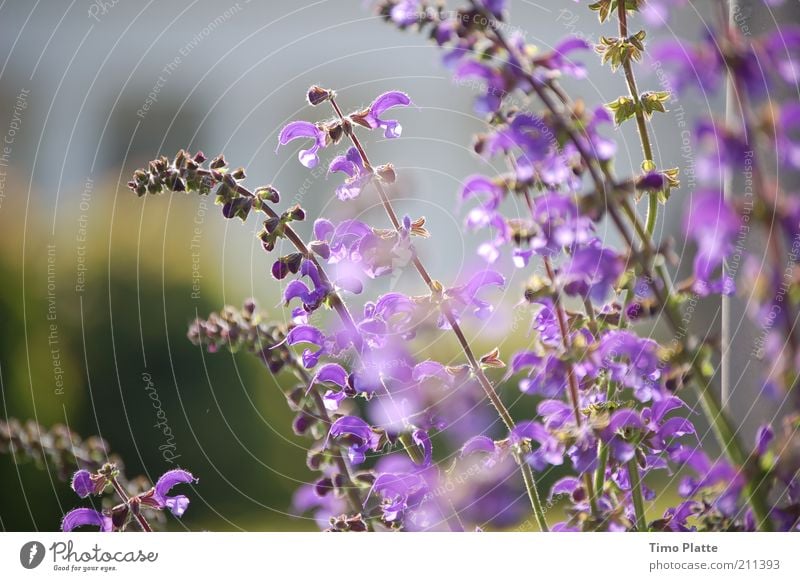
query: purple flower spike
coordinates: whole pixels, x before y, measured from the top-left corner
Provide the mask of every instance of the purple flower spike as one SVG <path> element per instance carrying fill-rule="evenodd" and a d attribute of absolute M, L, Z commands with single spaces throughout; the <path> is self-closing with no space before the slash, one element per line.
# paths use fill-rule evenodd
<path fill-rule="evenodd" d="M 320 149 L 325 147 L 327 143 L 326 138 L 326 134 L 314 124 L 306 121 L 294 121 L 285 126 L 282 130 L 279 136 L 279 147 L 286 144 L 295 139 L 302 138 L 309 138 L 314 139 L 315 143 L 311 148 L 302 150 L 298 153 L 298 158 L 302 165 L 310 169 L 315 167 L 319 161 L 317 153 Z"/>
<path fill-rule="evenodd" d="M 343 416 L 332 423 L 328 437 L 336 439 L 346 437 L 352 444 L 348 450 L 348 454 L 350 461 L 354 464 L 360 464 L 364 462 L 368 450 L 377 451 L 380 443 L 380 436 L 362 419 L 355 416 Z"/>
<path fill-rule="evenodd" d="M 399 106 L 407 106 L 411 104 L 411 100 L 405 93 L 397 91 L 389 91 L 377 97 L 370 106 L 367 113 L 363 119 L 371 129 L 384 128 L 384 136 L 387 138 L 396 138 L 401 136 L 402 128 L 398 122 L 394 120 L 384 120 L 379 117 L 388 109 Z"/>
<path fill-rule="evenodd" d="M 112 519 L 93 509 L 87 508 L 78 508 L 69 512 L 65 515 L 61 525 L 62 532 L 70 532 L 79 527 L 84 526 L 94 526 L 99 527 L 100 532 L 111 532 L 113 529 Z"/>
<path fill-rule="evenodd" d="M 163 474 L 156 483 L 153 497 L 161 508 L 168 508 L 174 516 L 181 517 L 189 505 L 189 498 L 183 495 L 168 496 L 168 494 L 173 487 L 179 484 L 186 483 L 195 483 L 199 481 L 190 472 L 180 469 L 173 469 Z"/>
<path fill-rule="evenodd" d="M 72 489 L 77 493 L 79 497 L 84 498 L 92 494 L 98 494 L 97 484 L 92 477 L 92 474 L 86 470 L 78 470 L 73 476 L 71 484 Z M 106 482 L 103 479 L 103 488 Z"/>
<path fill-rule="evenodd" d="M 338 156 L 333 159 L 329 167 L 329 174 L 337 172 L 345 173 L 348 176 L 344 183 L 336 188 L 336 193 L 338 198 L 343 201 L 349 200 L 358 197 L 361 191 L 371 178 L 372 174 L 365 169 L 360 155 L 358 151 L 355 147 L 350 147 L 345 156 Z"/>

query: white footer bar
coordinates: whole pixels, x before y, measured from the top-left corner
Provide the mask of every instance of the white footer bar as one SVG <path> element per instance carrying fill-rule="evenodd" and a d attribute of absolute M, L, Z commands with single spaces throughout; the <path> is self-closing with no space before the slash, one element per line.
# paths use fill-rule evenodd
<path fill-rule="evenodd" d="M 728 579 L 800 580 L 800 535 L 777 533 L 614 534 L 468 533 L 365 534 L 361 533 L 185 533 L 113 534 L 1 533 L 0 538 L 0 579 L 85 578 L 119 580 L 167 579 L 172 573 L 186 580 L 199 573 L 199 579 L 213 579 L 215 575 L 238 575 L 248 579 L 255 573 L 262 579 L 338 579 L 373 578 L 384 581 L 443 578 L 495 579 L 523 575 L 530 579 L 577 579 L 579 574 L 598 579 Z"/>

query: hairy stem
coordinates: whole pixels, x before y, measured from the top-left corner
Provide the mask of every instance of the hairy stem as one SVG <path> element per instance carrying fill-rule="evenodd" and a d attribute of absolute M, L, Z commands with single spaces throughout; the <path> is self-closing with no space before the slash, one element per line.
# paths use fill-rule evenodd
<path fill-rule="evenodd" d="M 109 479 L 109 480 L 120 499 L 125 505 L 129 505 L 129 497 L 115 476 Z M 134 512 L 134 516 L 143 532 L 152 532 L 152 529 L 144 515 L 139 511 Z"/>

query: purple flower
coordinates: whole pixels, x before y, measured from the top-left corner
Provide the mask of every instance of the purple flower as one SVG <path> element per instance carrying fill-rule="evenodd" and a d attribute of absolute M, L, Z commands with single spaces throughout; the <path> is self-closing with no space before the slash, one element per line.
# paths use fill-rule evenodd
<path fill-rule="evenodd" d="M 331 290 L 328 285 L 324 283 L 317 267 L 311 260 L 304 260 L 300 267 L 300 275 L 309 279 L 314 287 L 313 291 L 301 280 L 293 280 L 285 287 L 283 295 L 284 303 L 288 306 L 291 301 L 296 298 L 300 299 L 306 311 L 311 312 L 316 310 L 327 296 Z"/>
<path fill-rule="evenodd" d="M 446 295 L 453 301 L 459 303 L 465 307 L 471 306 L 476 317 L 480 319 L 486 319 L 493 311 L 493 306 L 489 303 L 477 298 L 477 294 L 486 286 L 496 286 L 502 288 L 505 284 L 505 279 L 500 273 L 490 270 L 477 272 L 465 285 L 451 288 L 446 291 Z M 445 328 L 449 325 L 444 321 L 440 321 L 440 327 Z"/>
<path fill-rule="evenodd" d="M 473 197 L 482 198 L 481 203 L 482 207 L 488 210 L 495 210 L 499 205 L 505 190 L 493 180 L 486 176 L 476 174 L 468 177 L 465 181 L 461 191 L 460 201 L 465 201 Z"/>
<path fill-rule="evenodd" d="M 568 197 L 557 193 L 549 193 L 535 198 L 532 214 L 532 218 L 539 227 L 531 242 L 531 247 L 538 255 L 550 255 L 560 252 L 562 248 L 570 248 L 574 245 L 590 242 L 594 227 L 590 219 L 581 215 L 575 202 Z"/>
<path fill-rule="evenodd" d="M 73 476 L 71 483 L 72 489 L 77 493 L 79 497 L 84 498 L 93 494 L 98 495 L 105 489 L 107 482 L 106 477 L 98 474 L 93 474 L 86 470 L 78 470 Z"/>
<path fill-rule="evenodd" d="M 309 384 L 306 393 L 312 389 L 315 385 L 323 383 L 329 383 L 337 386 L 341 389 L 336 392 L 332 390 L 327 390 L 323 396 L 323 401 L 326 408 L 330 411 L 337 411 L 341 402 L 348 395 L 345 391 L 349 389 L 348 382 L 348 374 L 339 364 L 333 363 L 328 363 L 320 367 Z"/>
<path fill-rule="evenodd" d="M 557 466 L 562 465 L 565 452 L 565 447 L 562 441 L 545 428 L 541 423 L 533 421 L 524 421 L 518 423 L 510 435 L 511 442 L 515 444 L 527 441 L 538 443 L 538 447 L 524 458 L 536 471 L 543 471 L 548 465 Z"/>
<path fill-rule="evenodd" d="M 494 440 L 486 436 L 480 435 L 471 438 L 466 442 L 463 445 L 460 450 L 460 455 L 462 458 L 477 453 L 485 453 L 494 456 L 500 451 Z"/>
<path fill-rule="evenodd" d="M 771 426 L 767 424 L 759 427 L 756 436 L 755 453 L 760 456 L 762 456 L 766 454 L 775 436 L 774 432 Z"/>
<path fill-rule="evenodd" d="M 517 165 L 526 168 L 531 168 L 532 164 L 542 160 L 546 157 L 554 143 L 553 132 L 545 120 L 538 116 L 526 113 L 516 114 L 508 125 L 495 131 L 488 136 L 482 153 L 488 157 L 496 156 L 500 153 L 508 153 L 517 148 L 522 151 L 522 155 L 517 161 Z M 530 179 L 532 170 L 528 169 L 519 179 Z"/>
<path fill-rule="evenodd" d="M 311 148 L 299 151 L 298 158 L 302 165 L 308 168 L 313 168 L 318 164 L 319 160 L 317 153 L 319 149 L 324 148 L 327 144 L 327 137 L 325 132 L 318 128 L 315 124 L 305 121 L 294 121 L 285 126 L 280 133 L 279 138 L 279 147 L 286 144 L 295 139 L 302 138 L 310 138 L 314 140 L 314 144 Z"/>
<path fill-rule="evenodd" d="M 712 462 L 702 449 L 683 448 L 675 456 L 675 461 L 680 462 L 696 473 L 696 477 L 688 476 L 681 480 L 678 489 L 680 494 L 685 497 L 690 497 L 694 496 L 704 489 L 722 489 L 717 494 L 713 504 L 723 515 L 732 516 L 738 512 L 739 499 L 744 486 L 745 480 L 741 471 L 733 467 L 724 458 L 719 458 Z"/>
<path fill-rule="evenodd" d="M 432 444 L 429 436 L 426 430 L 418 429 L 413 431 L 412 436 L 414 443 L 422 449 L 423 455 L 423 460 L 420 466 L 426 467 L 431 465 L 432 461 Z"/>
<path fill-rule="evenodd" d="M 741 168 L 752 165 L 753 148 L 746 141 L 740 133 L 711 120 L 703 120 L 697 123 L 695 130 L 696 139 L 702 150 L 697 161 L 697 174 L 699 179 L 710 187 L 716 187 L 722 180 L 726 170 L 737 171 Z"/>
<path fill-rule="evenodd" d="M 78 508 L 70 511 L 64 517 L 61 526 L 62 532 L 70 532 L 79 527 L 84 526 L 94 526 L 99 527 L 100 532 L 111 532 L 113 529 L 112 519 L 102 513 L 90 508 Z"/>
<path fill-rule="evenodd" d="M 569 295 L 578 295 L 591 300 L 595 303 L 601 305 L 605 303 L 612 293 L 617 282 L 625 267 L 621 258 L 613 251 L 602 246 L 599 240 L 593 240 L 588 244 L 575 249 L 568 263 L 561 269 L 560 276 L 563 282 L 564 291 Z"/>
<path fill-rule="evenodd" d="M 690 86 L 696 86 L 703 94 L 716 92 L 720 88 L 723 79 L 728 72 L 738 77 L 751 95 L 758 95 L 764 91 L 764 81 L 757 55 L 752 44 L 742 44 L 736 47 L 735 59 L 730 59 L 727 64 L 720 50 L 718 40 L 708 31 L 697 44 L 692 44 L 684 41 L 672 40 L 656 45 L 649 53 L 657 66 L 666 63 L 670 70 L 669 83 L 680 93 L 684 93 Z"/>
<path fill-rule="evenodd" d="M 506 8 L 507 0 L 479 0 L 479 4 L 481 5 L 495 17 L 501 19 L 504 12 Z"/>
<path fill-rule="evenodd" d="M 787 103 L 782 106 L 776 130 L 777 138 L 776 151 L 780 156 L 783 162 L 795 169 L 800 169 L 800 104 L 796 103 Z"/>
<path fill-rule="evenodd" d="M 528 394 L 535 394 L 550 398 L 559 396 L 563 394 L 567 383 L 568 365 L 557 356 L 552 354 L 546 356 L 535 361 L 530 353 L 518 354 L 512 360 L 512 371 L 516 372 L 517 368 L 530 367 L 530 371 L 526 377 L 520 381 L 519 387 L 522 392 Z"/>
<path fill-rule="evenodd" d="M 324 334 L 318 329 L 311 325 L 299 325 L 292 328 L 287 334 L 285 341 L 288 345 L 292 346 L 305 343 L 320 347 L 315 352 L 310 349 L 304 350 L 302 356 L 303 366 L 308 369 L 313 368 L 317 363 L 320 357 L 327 352 L 325 338 Z"/>
<path fill-rule="evenodd" d="M 774 30 L 763 42 L 763 49 L 772 66 L 770 68 L 776 71 L 785 82 L 791 87 L 796 87 L 800 78 L 800 69 L 797 62 L 797 56 L 800 52 L 800 27 L 794 26 L 789 27 L 785 26 Z"/>
<path fill-rule="evenodd" d="M 337 497 L 335 494 L 327 494 L 323 496 L 319 496 L 316 491 L 316 487 L 310 484 L 305 484 L 296 491 L 292 499 L 292 509 L 300 514 L 312 511 L 315 521 L 320 529 L 327 529 L 330 525 L 330 519 L 343 514 L 347 512 L 347 502 L 342 498 Z"/>
<path fill-rule="evenodd" d="M 370 450 L 377 451 L 380 444 L 380 436 L 362 419 L 356 416 L 343 416 L 332 423 L 328 436 L 328 440 L 332 438 L 336 439 L 343 438 L 350 442 L 348 449 L 348 457 L 353 464 L 359 464 L 363 463 L 366 457 L 366 452 Z M 327 449 L 327 440 L 325 446 Z"/>
<path fill-rule="evenodd" d="M 406 106 L 410 105 L 411 101 L 407 94 L 397 91 L 389 91 L 377 97 L 370 106 L 365 115 L 361 118 L 371 129 L 384 128 L 384 136 L 387 138 L 395 138 L 400 137 L 402 128 L 398 122 L 394 120 L 385 120 L 380 117 L 386 110 L 399 106 Z"/>
<path fill-rule="evenodd" d="M 705 191 L 694 194 L 689 212 L 685 217 L 685 228 L 687 236 L 694 240 L 698 247 L 694 262 L 695 283 L 693 289 L 702 296 L 714 293 L 733 294 L 735 287 L 733 279 L 721 272 L 723 261 L 734 251 L 734 244 L 740 228 L 740 221 L 738 215 L 727 204 L 720 193 L 716 191 Z"/>
<path fill-rule="evenodd" d="M 475 79 L 482 80 L 486 85 L 485 94 L 476 100 L 475 107 L 477 112 L 483 114 L 493 113 L 499 109 L 503 98 L 508 92 L 508 87 L 504 78 L 498 71 L 483 63 L 472 60 L 466 60 L 458 66 L 453 76 L 454 80 L 461 81 L 468 79 Z"/>
<path fill-rule="evenodd" d="M 630 331 L 622 330 L 607 332 L 601 339 L 597 354 L 600 360 L 600 365 L 609 371 L 611 379 L 623 386 L 633 389 L 635 397 L 641 401 L 645 402 L 655 398 L 661 400 L 661 394 L 659 381 L 661 374 L 658 353 L 658 344 L 653 340 L 639 337 Z"/>
<path fill-rule="evenodd" d="M 630 429 L 641 430 L 644 428 L 644 423 L 638 413 L 632 409 L 622 409 L 613 413 L 610 419 L 608 426 L 604 429 L 602 437 L 608 444 L 612 454 L 620 463 L 625 463 L 634 457 L 635 448 L 627 439 L 624 435 L 625 431 Z"/>
<path fill-rule="evenodd" d="M 412 25 L 420 20 L 421 5 L 420 0 L 400 0 L 391 7 L 389 15 L 391 20 L 400 27 L 403 28 Z"/>
<path fill-rule="evenodd" d="M 547 68 L 557 74 L 566 74 L 579 79 L 585 78 L 586 74 L 586 68 L 580 63 L 576 63 L 568 55 L 574 51 L 583 50 L 587 50 L 592 47 L 586 40 L 578 37 L 571 36 L 566 38 L 558 43 L 550 53 L 534 59 L 534 63 L 539 66 Z"/>
<path fill-rule="evenodd" d="M 354 147 L 350 147 L 345 156 L 338 156 L 333 159 L 329 167 L 329 173 L 338 172 L 344 173 L 348 176 L 343 184 L 337 186 L 336 191 L 337 197 L 343 201 L 349 200 L 358 197 L 364 186 L 370 181 L 372 174 L 366 170 L 358 150 Z"/>
<path fill-rule="evenodd" d="M 659 65 L 667 64 L 670 71 L 669 78 L 671 86 L 680 93 L 686 92 L 688 88 L 698 83 L 702 93 L 713 92 L 719 87 L 723 74 L 724 63 L 720 54 L 710 37 L 706 36 L 704 42 L 694 45 L 684 41 L 676 40 L 665 41 L 654 46 L 650 51 L 651 58 Z"/>
<path fill-rule="evenodd" d="M 190 502 L 189 498 L 184 495 L 169 496 L 168 494 L 172 488 L 180 484 L 189 483 L 195 483 L 199 481 L 190 472 L 180 469 L 173 469 L 163 474 L 152 489 L 142 494 L 138 497 L 142 504 L 157 509 L 169 509 L 172 514 L 177 517 L 181 517 L 187 509 Z"/>
<path fill-rule="evenodd" d="M 560 328 L 553 303 L 550 298 L 545 298 L 534 301 L 534 303 L 542 306 L 534 316 L 532 322 L 532 329 L 536 331 L 542 343 L 551 347 L 557 347 L 561 345 L 562 341 Z"/>
<path fill-rule="evenodd" d="M 402 521 L 406 511 L 413 510 L 419 507 L 428 493 L 428 486 L 426 480 L 417 473 L 381 473 L 376 477 L 368 496 L 375 494 L 381 498 L 381 508 L 384 520 L 389 523 Z"/>
<path fill-rule="evenodd" d="M 678 506 L 667 509 L 664 514 L 664 520 L 667 528 L 675 532 L 690 532 L 695 530 L 695 527 L 688 527 L 687 520 L 700 510 L 701 505 L 695 501 L 689 500 L 681 503 Z"/>

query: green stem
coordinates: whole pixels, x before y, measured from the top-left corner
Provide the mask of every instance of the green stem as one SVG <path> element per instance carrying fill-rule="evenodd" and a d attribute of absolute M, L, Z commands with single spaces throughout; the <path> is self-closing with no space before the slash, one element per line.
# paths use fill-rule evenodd
<path fill-rule="evenodd" d="M 635 117 L 644 159 L 647 166 L 653 167 L 653 156 L 651 142 L 641 101 L 630 57 L 623 59 L 622 66 L 629 94 L 635 105 Z M 653 236 L 657 219 L 659 202 L 658 201 L 658 192 L 651 192 L 649 195 L 646 222 L 646 231 L 649 237 Z M 628 38 L 627 14 L 624 1 L 620 1 L 618 7 L 619 34 L 622 39 Z"/>
<path fill-rule="evenodd" d="M 637 531 L 642 532 L 647 532 L 647 522 L 645 516 L 641 482 L 639 468 L 635 457 L 628 461 L 627 465 L 631 487 L 631 493 L 635 514 Z"/>
<path fill-rule="evenodd" d="M 606 467 L 608 462 L 610 448 L 606 443 L 601 440 L 599 445 L 598 462 L 597 468 L 595 473 L 594 486 L 595 494 L 598 499 L 602 494 L 604 488 Z M 606 376 L 606 388 L 605 401 L 608 403 L 614 390 L 614 383 Z"/>

